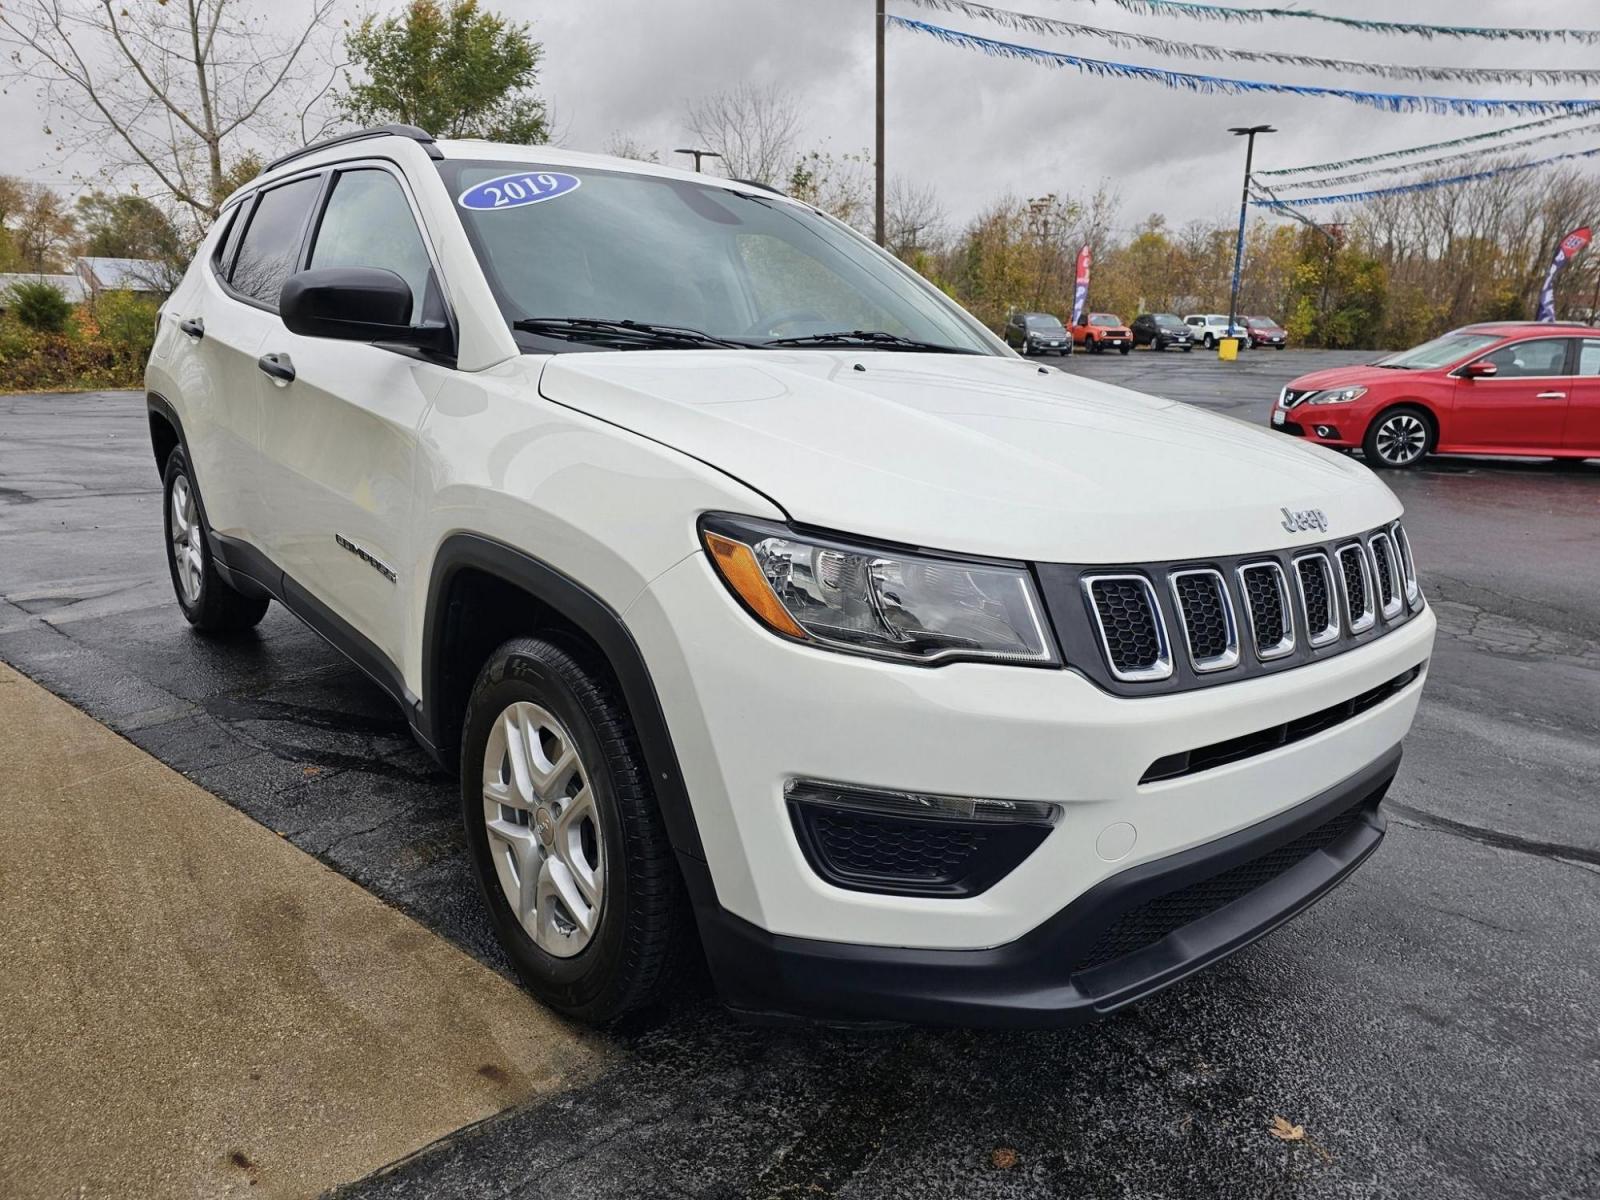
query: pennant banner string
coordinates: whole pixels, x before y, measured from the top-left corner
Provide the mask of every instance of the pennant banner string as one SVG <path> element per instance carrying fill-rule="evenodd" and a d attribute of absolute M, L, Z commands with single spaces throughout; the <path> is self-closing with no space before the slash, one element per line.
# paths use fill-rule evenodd
<path fill-rule="evenodd" d="M 1506 153 L 1574 133 L 1594 133 L 1600 126 L 1591 123 L 1487 148 L 1471 150 L 1403 164 L 1379 167 L 1357 172 L 1331 175 L 1309 179 L 1292 178 L 1273 180 L 1278 190 L 1298 190 L 1322 188 L 1360 182 L 1393 174 L 1397 171 L 1416 171 L 1468 160 L 1481 160 L 1485 155 Z"/>
<path fill-rule="evenodd" d="M 1450 187 L 1529 170 L 1559 162 L 1591 158 L 1600 155 L 1600 146 L 1586 151 L 1573 152 L 1476 172 L 1372 190 L 1339 194 L 1297 197 L 1291 202 L 1297 206 L 1359 203 L 1391 196 Z M 1282 200 L 1257 198 L 1250 201 L 1253 206 L 1286 210 L 1288 204 Z"/>
<path fill-rule="evenodd" d="M 1351 89 L 1255 81 L 1185 72 L 1102 60 L 992 39 L 890 14 L 886 19 L 889 24 L 935 38 L 945 43 L 999 57 L 1076 70 L 1094 76 L 1141 80 L 1196 93 L 1230 94 L 1271 93 L 1317 98 L 1340 98 L 1391 112 L 1420 112 L 1479 115 L 1500 112 L 1553 113 L 1588 109 L 1598 103 L 1591 99 L 1497 99 L 1376 92 Z"/>
<path fill-rule="evenodd" d="M 1470 145 L 1501 138 L 1509 135 L 1574 119 L 1585 114 L 1581 109 L 1511 126 L 1497 130 L 1386 152 L 1289 168 L 1255 171 L 1256 176 L 1282 177 L 1349 168 L 1376 162 L 1390 161 L 1432 151 Z M 1578 126 L 1548 135 L 1554 137 L 1578 131 Z M 1600 112 L 1600 104 L 1593 111 Z"/>
<path fill-rule="evenodd" d="M 1209 45 L 1097 27 L 995 7 L 970 0 L 908 0 L 917 6 L 988 21 L 1016 31 L 1045 35 L 1079 36 L 1100 39 L 1120 48 L 1135 47 L 1166 56 L 1215 61 L 1236 61 L 1283 64 L 1319 70 L 1360 73 L 1395 79 L 1533 84 L 1600 83 L 1600 69 L 1467 67 L 1387 64 Z"/>
<path fill-rule="evenodd" d="M 1200 20 L 1259 23 L 1271 19 L 1302 19 L 1334 24 L 1364 32 L 1464 39 L 1514 40 L 1539 42 L 1568 41 L 1591 44 L 1600 43 L 1600 29 L 1503 27 L 1432 24 L 1365 19 L 1299 8 L 1251 7 L 1192 2 L 1188 0 L 1105 0 L 1126 11 L 1141 15 L 1176 16 Z M 1095 4 L 1099 0 L 1077 0 Z"/>

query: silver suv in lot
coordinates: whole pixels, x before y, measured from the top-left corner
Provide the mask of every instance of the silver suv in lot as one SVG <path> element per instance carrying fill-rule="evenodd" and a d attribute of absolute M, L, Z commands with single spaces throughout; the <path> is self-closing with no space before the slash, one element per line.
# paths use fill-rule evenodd
<path fill-rule="evenodd" d="M 342 651 L 396 701 L 424 749 L 459 777 L 464 839 L 489 921 L 526 986 L 562 1013 L 607 1022 L 672 990 L 676 965 L 702 953 L 723 996 L 739 1011 L 840 1019 L 1053 1025 L 1117 1008 L 1232 952 L 1322 897 L 1373 852 L 1385 829 L 1380 806 L 1418 702 L 1434 633 L 1395 496 L 1367 469 L 1319 446 L 1030 363 L 896 259 L 811 207 L 752 185 L 553 148 L 437 140 L 405 126 L 344 136 L 281 159 L 231 198 L 163 312 L 145 380 L 172 579 L 182 615 L 204 633 L 249 630 L 277 601 Z"/>

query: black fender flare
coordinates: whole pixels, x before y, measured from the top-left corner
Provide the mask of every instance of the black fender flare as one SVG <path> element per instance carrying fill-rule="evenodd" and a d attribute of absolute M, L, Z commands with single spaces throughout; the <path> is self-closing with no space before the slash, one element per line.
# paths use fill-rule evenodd
<path fill-rule="evenodd" d="M 424 736 L 445 755 L 453 752 L 459 739 L 458 729 L 442 728 L 441 700 L 447 695 L 446 601 L 456 575 L 467 568 L 477 570 L 521 589 L 564 618 L 590 639 L 607 659 L 629 709 L 672 845 L 678 853 L 704 862 L 703 846 L 662 707 L 644 656 L 619 613 L 586 587 L 553 567 L 504 543 L 477 534 L 459 533 L 447 537 L 436 553 L 430 575 L 423 628 L 422 665 Z"/>

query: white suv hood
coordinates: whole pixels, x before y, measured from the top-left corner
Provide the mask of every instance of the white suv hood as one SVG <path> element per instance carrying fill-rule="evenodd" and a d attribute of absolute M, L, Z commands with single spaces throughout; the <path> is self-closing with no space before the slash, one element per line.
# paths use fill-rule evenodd
<path fill-rule="evenodd" d="M 1011 558 L 1084 563 L 1155 561 L 1276 549 L 1369 529 L 1399 515 L 1399 502 L 1363 465 L 1286 436 L 1177 403 L 1006 358 L 893 352 L 717 351 L 570 353 L 548 359 L 539 381 L 540 394 L 703 460 L 763 493 L 798 522 L 839 532 L 931 548 Z M 1292 533 L 1283 527 L 1283 510 L 1322 509 L 1329 530 Z"/>

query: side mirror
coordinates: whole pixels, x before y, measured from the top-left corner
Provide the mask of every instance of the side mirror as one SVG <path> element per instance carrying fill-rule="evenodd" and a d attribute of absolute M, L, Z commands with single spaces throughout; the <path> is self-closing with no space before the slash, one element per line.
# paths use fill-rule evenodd
<path fill-rule="evenodd" d="M 449 349 L 450 332 L 447 326 L 434 324 L 413 327 L 409 322 L 414 297 L 408 284 L 398 274 L 385 269 L 361 267 L 339 267 L 304 270 L 288 278 L 280 292 L 279 315 L 290 331 L 303 336 L 370 342 L 387 342 L 438 350 Z"/>
<path fill-rule="evenodd" d="M 1494 377 L 1497 373 L 1497 364 L 1480 360 L 1465 365 L 1459 372 L 1460 376 L 1468 379 Z"/>

